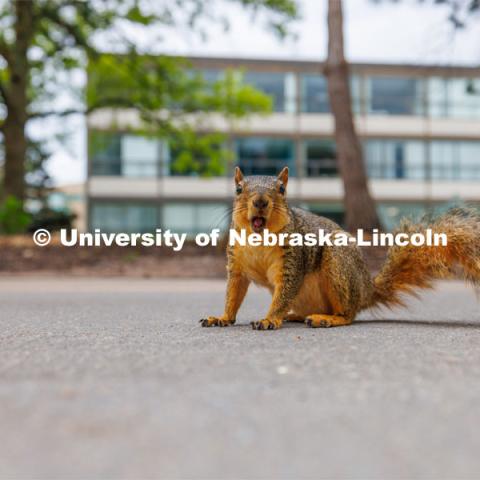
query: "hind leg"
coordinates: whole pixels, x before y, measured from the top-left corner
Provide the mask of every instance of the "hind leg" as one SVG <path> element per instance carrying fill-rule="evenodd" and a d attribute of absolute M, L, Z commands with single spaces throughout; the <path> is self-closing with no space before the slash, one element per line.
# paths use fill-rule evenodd
<path fill-rule="evenodd" d="M 352 323 L 352 319 L 339 315 L 312 314 L 306 318 L 305 323 L 309 326 L 313 328 L 324 328 L 349 325 Z"/>
<path fill-rule="evenodd" d="M 289 313 L 284 317 L 284 321 L 287 322 L 305 322 L 305 316 L 300 315 L 295 313 Z"/>

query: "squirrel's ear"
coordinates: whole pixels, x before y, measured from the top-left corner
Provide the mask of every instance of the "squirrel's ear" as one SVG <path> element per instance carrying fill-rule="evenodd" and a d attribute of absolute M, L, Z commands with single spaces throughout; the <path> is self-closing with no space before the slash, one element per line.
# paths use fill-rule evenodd
<path fill-rule="evenodd" d="M 235 183 L 237 184 L 241 182 L 244 178 L 243 174 L 240 168 L 238 166 L 236 167 L 235 168 L 235 174 L 234 179 L 235 177 Z"/>
<path fill-rule="evenodd" d="M 284 167 L 278 176 L 278 180 L 282 182 L 282 183 L 286 188 L 288 181 L 288 177 L 289 171 L 288 167 Z"/>

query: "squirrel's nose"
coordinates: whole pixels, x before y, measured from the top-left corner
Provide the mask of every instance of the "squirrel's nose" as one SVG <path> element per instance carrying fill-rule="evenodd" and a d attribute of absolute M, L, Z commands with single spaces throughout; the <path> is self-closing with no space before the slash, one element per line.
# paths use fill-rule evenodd
<path fill-rule="evenodd" d="M 263 198 L 261 198 L 254 201 L 253 204 L 255 208 L 260 209 L 266 208 L 268 205 L 268 200 Z"/>

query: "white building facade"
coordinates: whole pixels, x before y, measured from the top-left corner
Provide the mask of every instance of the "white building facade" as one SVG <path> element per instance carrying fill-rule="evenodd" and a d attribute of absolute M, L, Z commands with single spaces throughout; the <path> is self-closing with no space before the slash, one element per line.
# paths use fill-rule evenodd
<path fill-rule="evenodd" d="M 466 202 L 480 205 L 480 68 L 471 68 L 353 64 L 351 68 L 352 103 L 357 131 L 362 141 L 371 190 L 385 225 L 391 229 L 402 215 L 420 214 L 431 208 Z M 223 176 L 208 178 L 176 173 L 168 146 L 165 142 L 130 133 L 140 124 L 136 112 L 101 110 L 88 118 L 89 156 L 87 191 L 89 229 L 100 228 L 105 231 L 149 231 L 158 227 L 192 233 L 227 227 L 228 212 L 233 196 L 231 173 L 228 168 Z M 343 215 L 342 199 L 343 191 L 336 164 L 333 120 L 329 107 L 326 80 L 322 73 L 323 65 L 317 62 L 279 61 L 197 57 L 191 59 L 194 68 L 204 72 L 207 78 L 217 78 L 226 69 L 242 69 L 245 81 L 273 97 L 274 112 L 267 116 L 255 116 L 235 124 L 234 139 L 234 164 L 239 165 L 246 174 L 274 174 L 286 165 L 290 167 L 289 197 L 292 202 L 341 222 Z M 230 127 L 224 119 L 212 116 L 208 129 L 227 132 Z"/>

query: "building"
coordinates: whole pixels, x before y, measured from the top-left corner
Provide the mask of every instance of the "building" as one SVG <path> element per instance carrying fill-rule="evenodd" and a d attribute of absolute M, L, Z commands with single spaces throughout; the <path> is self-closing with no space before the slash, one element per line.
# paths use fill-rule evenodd
<path fill-rule="evenodd" d="M 441 207 L 457 202 L 480 202 L 480 68 L 363 64 L 352 64 L 351 69 L 351 91 L 357 129 L 363 143 L 371 189 L 386 227 L 391 228 L 402 215 L 420 213 L 433 206 Z M 201 178 L 194 176 L 178 176 L 170 169 L 170 155 L 165 142 L 132 135 L 128 130 L 139 124 L 135 112 L 102 110 L 90 116 L 88 122 L 90 145 L 87 187 L 89 228 L 117 231 L 143 231 L 158 227 L 194 233 L 228 225 L 227 209 L 233 196 L 232 177 Z M 266 117 L 254 117 L 237 123 L 234 134 L 235 163 L 241 166 L 246 174 L 273 174 L 286 165 L 290 166 L 289 200 L 340 221 L 342 220 L 342 184 L 337 173 L 333 135 L 333 120 L 329 110 L 326 80 L 319 62 L 258 60 L 196 57 L 191 59 L 194 66 L 212 79 L 227 68 L 243 69 L 247 81 L 273 97 L 274 113 Z M 212 118 L 212 126 L 226 132 L 229 126 L 223 118 Z"/>
<path fill-rule="evenodd" d="M 48 206 L 55 211 L 63 212 L 74 215 L 72 226 L 81 231 L 87 230 L 86 208 L 85 195 L 85 186 L 84 182 L 79 184 L 70 184 L 57 187 L 50 194 L 48 200 Z"/>

